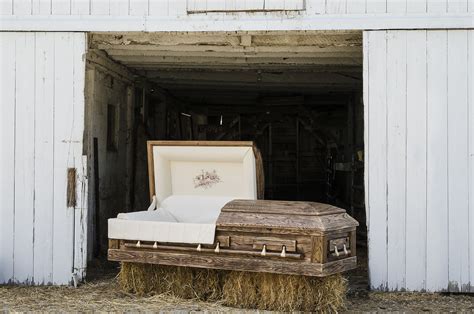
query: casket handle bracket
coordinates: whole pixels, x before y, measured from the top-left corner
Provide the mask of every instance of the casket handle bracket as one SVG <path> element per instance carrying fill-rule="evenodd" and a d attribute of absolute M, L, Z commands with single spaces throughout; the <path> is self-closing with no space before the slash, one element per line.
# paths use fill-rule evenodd
<path fill-rule="evenodd" d="M 350 238 L 347 236 L 344 237 L 340 237 L 331 239 L 328 242 L 328 257 L 331 258 L 343 258 L 351 256 Z"/>

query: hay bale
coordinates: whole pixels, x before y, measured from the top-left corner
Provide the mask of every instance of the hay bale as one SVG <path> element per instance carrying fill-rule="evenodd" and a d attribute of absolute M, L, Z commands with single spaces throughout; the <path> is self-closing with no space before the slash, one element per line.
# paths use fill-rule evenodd
<path fill-rule="evenodd" d="M 153 280 L 148 280 L 149 277 L 146 275 L 150 273 L 151 269 L 150 265 L 144 264 L 126 263 L 122 263 L 120 272 L 118 276 L 118 280 L 121 287 L 124 291 L 141 295 L 147 293 L 150 289 L 150 285 L 153 284 Z"/>
<path fill-rule="evenodd" d="M 288 275 L 231 271 L 223 271 L 208 269 L 199 269 L 183 267 L 128 263 L 122 263 L 119 279 L 119 283 L 124 291 L 141 295 L 151 293 L 161 294 L 166 293 L 182 298 L 189 299 L 194 298 L 206 301 L 222 301 L 226 305 L 241 308 L 254 308 L 279 311 L 301 311 L 334 312 L 344 308 L 345 297 L 347 288 L 347 281 L 339 274 L 323 278 Z"/>
<path fill-rule="evenodd" d="M 224 304 L 230 306 L 244 308 L 256 308 L 264 310 L 285 311 L 303 311 L 332 312 L 337 311 L 344 307 L 345 297 L 347 286 L 346 280 L 339 274 L 323 278 L 301 276 L 261 273 L 232 272 L 223 287 Z"/>
<path fill-rule="evenodd" d="M 230 306 L 242 308 L 255 308 L 259 305 L 259 300 L 257 276 L 253 273 L 248 273 L 236 271 L 231 271 L 233 272 L 229 272 L 225 279 L 223 287 L 223 299 L 225 304 Z"/>
<path fill-rule="evenodd" d="M 203 300 L 219 300 L 222 295 L 222 281 L 220 272 L 216 270 L 200 269 L 185 267 L 169 266 L 149 264 L 129 263 L 123 262 L 118 277 L 119 284 L 124 291 L 141 295 L 152 293 L 162 294 L 168 293 L 174 296 L 186 299 L 197 298 Z"/>
<path fill-rule="evenodd" d="M 205 301 L 218 301 L 222 299 L 222 288 L 224 280 L 225 272 L 217 270 L 209 269 L 199 269 L 195 268 L 197 269 L 193 269 L 193 283 L 192 285 L 195 296 L 199 299 Z"/>

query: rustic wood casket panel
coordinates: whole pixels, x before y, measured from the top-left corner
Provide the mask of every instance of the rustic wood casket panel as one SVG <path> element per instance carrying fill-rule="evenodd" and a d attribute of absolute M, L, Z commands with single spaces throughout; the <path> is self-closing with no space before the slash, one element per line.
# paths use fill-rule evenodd
<path fill-rule="evenodd" d="M 355 268 L 357 263 L 356 252 L 356 228 L 358 223 L 342 209 L 330 205 L 312 202 L 276 201 L 249 199 L 241 199 L 237 197 L 228 202 L 220 209 L 215 225 L 214 243 L 175 243 L 145 240 L 131 236 L 125 239 L 110 233 L 113 220 L 109 221 L 109 244 L 108 259 L 114 261 L 133 262 L 220 269 L 316 276 L 325 276 Z M 220 147 L 241 146 L 252 147 L 255 158 L 256 170 L 256 196 L 263 192 L 261 161 L 256 150 L 251 142 L 149 142 L 149 153 L 156 146 L 216 146 Z M 150 188 L 152 196 L 158 194 L 155 184 L 156 171 L 150 170 Z M 149 154 L 149 168 L 155 167 L 151 153 Z"/>

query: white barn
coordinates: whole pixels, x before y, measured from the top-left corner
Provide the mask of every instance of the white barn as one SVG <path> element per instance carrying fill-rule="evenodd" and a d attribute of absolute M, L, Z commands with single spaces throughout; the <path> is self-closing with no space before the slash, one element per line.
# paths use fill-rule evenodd
<path fill-rule="evenodd" d="M 135 157 L 129 135 L 132 115 L 137 103 L 144 102 L 145 90 L 154 90 L 143 78 L 152 79 L 163 86 L 185 84 L 183 76 L 168 70 L 185 64 L 189 73 L 198 62 L 210 71 L 208 85 L 231 79 L 220 76 L 211 80 L 216 66 L 235 68 L 278 64 L 278 72 L 295 67 L 332 69 L 318 76 L 318 70 L 303 79 L 288 74 L 285 79 L 299 88 L 353 92 L 359 88 L 363 99 L 363 128 L 365 159 L 365 198 L 370 286 L 374 289 L 393 290 L 474 292 L 474 0 L 75 0 L 0 0 L 0 283 L 67 284 L 85 278 L 87 261 L 101 235 L 91 229 L 98 211 L 97 194 L 109 199 L 105 207 L 122 206 L 132 208 L 134 196 L 124 192 L 134 187 Z M 360 70 L 361 83 L 331 77 L 331 73 L 346 73 L 345 78 Z M 117 128 L 117 137 L 101 139 L 109 128 Z M 113 108 L 115 122 L 109 127 L 107 120 Z M 282 40 L 275 43 L 265 36 L 276 36 Z M 116 119 L 115 110 L 127 112 Z M 170 101 L 169 95 L 162 93 L 163 102 Z M 235 79 L 239 85 L 246 80 L 243 76 Z M 100 183 L 96 170 L 105 174 Z M 305 36 L 310 36 L 312 43 L 304 44 Z M 169 77 L 159 72 L 166 67 Z M 98 188 L 109 183 L 110 190 Z M 103 169 L 94 166 L 99 160 Z M 111 183 L 121 181 L 118 187 Z"/>

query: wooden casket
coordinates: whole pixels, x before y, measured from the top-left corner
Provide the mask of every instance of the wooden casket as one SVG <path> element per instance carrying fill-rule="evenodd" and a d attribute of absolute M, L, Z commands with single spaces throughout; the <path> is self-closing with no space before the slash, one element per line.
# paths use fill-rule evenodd
<path fill-rule="evenodd" d="M 258 151 L 251 142 L 169 141 L 149 141 L 148 146 L 148 161 L 152 204 L 147 211 L 119 214 L 117 218 L 109 219 L 109 241 L 108 260 L 115 261 L 145 263 L 191 267 L 315 276 L 321 277 L 356 268 L 356 228 L 359 224 L 342 209 L 330 205 L 312 202 L 278 201 L 260 200 L 263 193 L 263 170 Z"/>

